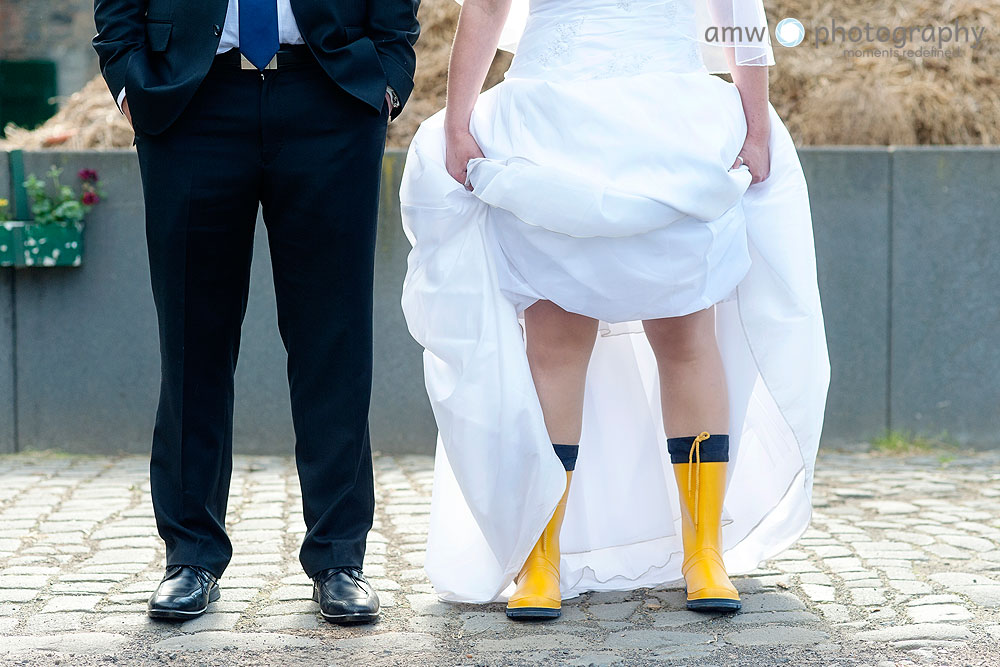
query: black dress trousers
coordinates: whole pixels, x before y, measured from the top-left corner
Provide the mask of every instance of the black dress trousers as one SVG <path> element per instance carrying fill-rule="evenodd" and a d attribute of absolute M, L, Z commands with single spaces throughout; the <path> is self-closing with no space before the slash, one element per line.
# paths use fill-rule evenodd
<path fill-rule="evenodd" d="M 317 64 L 308 63 L 259 72 L 225 67 L 216 63 L 179 119 L 162 134 L 136 136 L 145 198 L 147 234 L 152 285 L 159 323 L 162 381 L 151 455 L 151 488 L 158 530 L 166 545 L 167 565 L 198 565 L 221 577 L 233 554 L 224 524 L 231 476 L 234 376 L 247 300 L 255 221 L 261 204 L 272 258 L 280 333 L 287 352 L 297 462 L 307 531 L 299 558 L 308 576 L 335 566 L 361 566 L 375 506 L 368 422 L 372 367 L 372 286 L 379 183 L 389 109 L 380 112 L 339 89 Z"/>

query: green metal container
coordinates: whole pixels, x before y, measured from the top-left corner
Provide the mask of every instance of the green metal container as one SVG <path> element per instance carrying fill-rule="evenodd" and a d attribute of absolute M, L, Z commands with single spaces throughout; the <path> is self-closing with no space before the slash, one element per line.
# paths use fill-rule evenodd
<path fill-rule="evenodd" d="M 0 222 L 0 267 L 76 267 L 82 265 L 84 224 L 80 223 L 66 226 L 51 224 L 42 225 L 31 222 L 17 221 Z"/>

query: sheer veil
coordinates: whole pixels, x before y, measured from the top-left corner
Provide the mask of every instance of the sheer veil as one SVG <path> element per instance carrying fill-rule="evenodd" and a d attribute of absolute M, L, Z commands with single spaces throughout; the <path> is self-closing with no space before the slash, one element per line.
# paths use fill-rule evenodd
<path fill-rule="evenodd" d="M 727 50 L 732 47 L 736 65 L 773 65 L 774 61 L 766 15 L 762 0 L 660 0 L 661 4 L 669 4 L 675 2 L 690 2 L 694 4 L 697 27 L 693 35 L 686 36 L 699 42 L 703 62 L 710 73 L 729 73 L 730 64 L 727 58 Z M 527 24 L 531 0 L 512 0 L 511 7 L 500 37 L 499 48 L 514 53 Z M 455 0 L 461 5 L 464 0 Z"/>

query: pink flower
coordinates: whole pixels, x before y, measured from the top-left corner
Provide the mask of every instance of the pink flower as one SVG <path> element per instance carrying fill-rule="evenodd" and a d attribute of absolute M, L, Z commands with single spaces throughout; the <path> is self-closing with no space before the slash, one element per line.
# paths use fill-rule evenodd
<path fill-rule="evenodd" d="M 82 203 L 86 206 L 92 206 L 98 203 L 100 199 L 96 192 L 90 191 L 85 191 L 82 196 Z"/>
<path fill-rule="evenodd" d="M 94 183 L 98 181 L 98 175 L 96 171 L 92 169 L 83 169 L 78 172 L 78 176 L 81 181 L 87 182 Z"/>

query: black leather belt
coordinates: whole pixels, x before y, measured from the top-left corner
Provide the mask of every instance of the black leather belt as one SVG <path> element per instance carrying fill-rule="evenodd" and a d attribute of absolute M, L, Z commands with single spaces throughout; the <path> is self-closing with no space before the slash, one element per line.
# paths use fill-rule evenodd
<path fill-rule="evenodd" d="M 313 64 L 317 62 L 306 45 L 288 45 L 281 48 L 266 69 L 277 69 L 293 65 Z M 256 70 L 256 68 L 246 60 L 238 49 L 234 48 L 216 56 L 213 62 L 213 66 L 219 66 L 229 68 Z"/>

